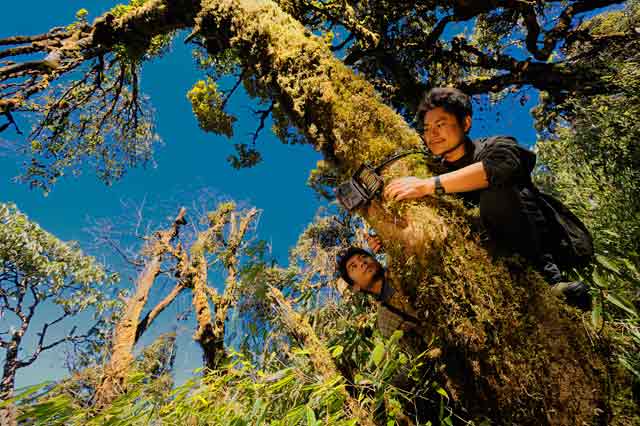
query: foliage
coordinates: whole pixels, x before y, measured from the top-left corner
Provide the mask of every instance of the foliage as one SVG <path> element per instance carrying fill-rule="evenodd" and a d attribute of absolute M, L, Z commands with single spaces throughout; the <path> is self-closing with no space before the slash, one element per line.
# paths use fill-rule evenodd
<path fill-rule="evenodd" d="M 132 390 L 115 401 L 113 405 L 101 413 L 94 413 L 90 406 L 78 406 L 68 393 L 54 389 L 21 407 L 23 424 L 54 425 L 99 425 L 106 421 L 110 424 L 123 426 L 149 424 L 236 425 L 264 424 L 276 425 L 355 425 L 354 421 L 345 415 L 344 400 L 339 390 L 347 386 L 365 406 L 372 408 L 384 424 L 403 424 L 406 415 L 401 407 L 418 403 L 420 398 L 432 400 L 433 414 L 437 420 L 448 397 L 440 387 L 425 379 L 421 372 L 424 368 L 422 356 L 414 358 L 401 351 L 398 343 L 400 332 L 385 342 L 377 337 L 369 344 L 375 349 L 355 354 L 362 362 L 354 383 L 348 383 L 340 376 L 328 381 L 321 379 L 313 370 L 305 349 L 280 347 L 286 352 L 286 365 L 282 366 L 281 359 L 274 351 L 260 368 L 236 352 L 230 365 L 199 378 L 194 378 L 164 394 L 165 398 L 154 398 L 152 389 L 158 386 L 157 382 L 146 380 L 144 372 L 132 373 L 130 380 Z M 402 369 L 406 377 L 413 377 L 418 388 L 409 390 L 396 387 L 391 383 L 397 372 Z M 37 390 L 31 389 L 15 398 L 29 402 L 29 392 L 35 395 Z M 334 358 L 344 357 L 342 346 L 333 346 Z M 449 410 L 444 410 L 442 419 L 447 425 Z M 423 421 L 417 425 L 431 424 Z"/>
<path fill-rule="evenodd" d="M 621 252 L 640 251 L 640 200 L 637 196 L 640 186 L 640 148 L 637 141 L 640 136 L 640 127 L 634 117 L 640 114 L 640 99 L 639 95 L 640 79 L 638 63 L 630 63 L 620 68 L 620 74 L 612 74 L 612 78 L 625 79 L 626 93 L 619 93 L 606 96 L 597 96 L 587 101 L 577 100 L 567 101 L 566 108 L 571 110 L 572 118 L 570 124 L 556 129 L 554 138 L 536 145 L 540 159 L 548 172 L 540 172 L 540 182 L 557 194 L 582 217 L 592 231 L 598 247 L 614 249 Z M 624 238 L 612 237 L 611 232 Z"/>
<path fill-rule="evenodd" d="M 56 295 L 56 301 L 67 310 L 82 309 L 95 302 L 103 289 L 97 289 L 91 284 L 100 283 L 106 278 L 103 268 L 91 257 L 85 255 L 72 243 L 64 243 L 19 212 L 14 205 L 0 204 L 0 254 L 3 264 L 3 277 L 14 273 L 17 280 L 25 279 L 33 284 L 38 293 Z M 77 290 L 69 293 L 70 298 L 61 297 L 65 290 Z M 3 289 L 9 288 L 8 284 Z"/>
<path fill-rule="evenodd" d="M 615 344 L 615 356 L 620 363 L 628 372 L 636 387 L 640 386 L 640 270 L 640 260 L 637 255 L 632 256 L 612 253 L 608 256 L 597 255 L 590 275 L 585 277 L 595 292 L 595 302 L 591 317 L 592 327 L 601 333 L 607 325 Z M 635 397 L 640 400 L 640 393 Z"/>
<path fill-rule="evenodd" d="M 626 416 L 637 421 L 637 411 L 630 407 L 640 398 L 637 370 L 640 350 L 638 336 L 640 297 L 640 276 L 638 272 L 640 245 L 640 200 L 637 195 L 640 188 L 640 149 L 637 142 L 640 135 L 640 128 L 635 118 L 640 112 L 640 76 L 637 56 L 628 59 L 614 46 L 605 46 L 598 55 L 586 55 L 580 59 L 582 67 L 599 67 L 604 70 L 601 78 L 616 82 L 618 90 L 590 97 L 570 96 L 555 108 L 547 109 L 545 96 L 541 105 L 533 111 L 544 139 L 536 144 L 541 166 L 536 177 L 538 183 L 566 203 L 585 223 L 591 231 L 595 242 L 597 254 L 592 265 L 579 272 L 580 277 L 591 285 L 594 301 L 591 324 L 601 341 L 610 342 L 612 370 L 618 365 L 623 368 L 625 379 L 613 392 L 620 401 L 617 410 L 621 423 Z M 637 27 L 640 22 L 640 3 L 630 0 L 624 9 L 604 13 L 584 22 L 580 28 L 598 37 L 620 33 Z"/>
<path fill-rule="evenodd" d="M 161 336 L 141 353 L 129 373 L 130 391 L 115 400 L 106 412 L 97 412 L 88 391 L 96 388 L 100 379 L 100 370 L 88 369 L 56 384 L 44 384 L 21 390 L 9 402 L 21 404 L 19 420 L 21 425 L 100 425 L 104 424 L 131 425 L 145 424 L 153 415 L 156 406 L 168 403 L 171 395 L 167 390 L 172 388 L 173 382 L 170 372 L 172 368 L 175 354 L 175 335 L 170 333 Z"/>
<path fill-rule="evenodd" d="M 217 84 L 211 79 L 207 77 L 207 80 L 199 80 L 189 92 L 187 96 L 192 105 L 193 111 L 199 122 L 200 126 L 203 130 L 231 137 L 233 136 L 233 124 L 236 118 L 229 115 L 222 110 L 224 102 L 218 90 Z"/>
<path fill-rule="evenodd" d="M 86 255 L 73 243 L 63 242 L 30 220 L 13 205 L 0 203 L 0 315 L 11 328 L 0 336 L 0 346 L 5 350 L 4 371 L 0 388 L 0 395 L 6 397 L 11 394 L 17 370 L 28 366 L 35 362 L 41 353 L 66 342 L 79 342 L 87 339 L 98 331 L 102 322 L 100 317 L 113 308 L 114 302 L 109 299 L 109 286 L 117 277 L 108 275 L 100 264 L 92 257 Z M 95 325 L 82 335 L 76 334 L 77 326 L 66 328 L 53 339 L 51 327 L 59 327 L 59 323 L 84 311 L 93 311 L 97 318 Z M 48 305 L 58 308 L 49 313 L 48 318 L 40 324 L 35 345 L 29 356 L 24 354 L 23 340 L 29 330 L 33 328 L 32 320 L 35 313 Z"/>

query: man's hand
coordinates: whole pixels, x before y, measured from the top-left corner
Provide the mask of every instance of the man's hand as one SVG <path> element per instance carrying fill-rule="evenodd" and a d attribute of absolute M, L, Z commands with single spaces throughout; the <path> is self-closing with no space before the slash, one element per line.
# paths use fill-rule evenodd
<path fill-rule="evenodd" d="M 367 243 L 369 247 L 373 253 L 377 253 L 381 251 L 382 247 L 382 243 L 380 239 L 377 235 L 366 235 Z"/>
<path fill-rule="evenodd" d="M 425 196 L 434 194 L 435 188 L 434 183 L 432 179 L 423 179 L 411 176 L 409 177 L 397 178 L 392 180 L 384 189 L 384 196 L 388 199 L 393 199 L 397 201 L 401 200 L 421 198 Z"/>

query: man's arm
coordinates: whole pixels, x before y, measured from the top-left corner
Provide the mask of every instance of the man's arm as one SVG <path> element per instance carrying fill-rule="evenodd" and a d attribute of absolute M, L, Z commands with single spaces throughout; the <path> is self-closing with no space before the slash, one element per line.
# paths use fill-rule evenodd
<path fill-rule="evenodd" d="M 482 162 L 477 162 L 455 171 L 438 176 L 446 193 L 450 193 L 467 192 L 487 188 L 489 184 L 487 173 Z M 411 176 L 407 177 L 393 179 L 385 188 L 384 193 L 385 198 L 398 200 L 413 199 L 435 194 L 435 177 L 421 179 L 416 177 Z"/>

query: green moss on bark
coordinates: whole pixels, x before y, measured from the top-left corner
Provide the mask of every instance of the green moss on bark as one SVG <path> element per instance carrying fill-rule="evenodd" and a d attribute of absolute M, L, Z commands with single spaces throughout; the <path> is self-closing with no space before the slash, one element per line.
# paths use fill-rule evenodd
<path fill-rule="evenodd" d="M 390 272 L 414 294 L 431 330 L 443 345 L 442 365 L 452 395 L 476 415 L 489 415 L 495 422 L 505 424 L 546 424 L 563 425 L 591 423 L 604 407 L 605 393 L 602 374 L 603 359 L 592 347 L 577 314 L 552 297 L 538 275 L 517 261 L 494 261 L 471 231 L 469 223 L 473 216 L 457 203 L 446 198 L 388 205 L 377 201 L 361 213 L 383 239 L 396 260 Z M 286 126 L 295 126 L 315 148 L 324 152 L 326 163 L 334 168 L 336 176 L 345 176 L 365 162 L 375 163 L 398 150 L 418 147 L 421 141 L 400 116 L 382 103 L 372 87 L 334 57 L 321 39 L 314 36 L 270 1 L 203 1 L 203 11 L 197 19 L 199 30 L 205 37 L 212 53 L 220 49 L 220 40 L 229 40 L 228 46 L 239 52 L 243 68 L 251 72 L 244 83 L 256 97 L 276 100 L 278 110 L 288 117 L 279 123 L 282 135 L 290 133 Z M 431 175 L 434 167 L 414 158 L 408 158 L 397 163 L 386 172 L 387 177 L 403 174 Z"/>

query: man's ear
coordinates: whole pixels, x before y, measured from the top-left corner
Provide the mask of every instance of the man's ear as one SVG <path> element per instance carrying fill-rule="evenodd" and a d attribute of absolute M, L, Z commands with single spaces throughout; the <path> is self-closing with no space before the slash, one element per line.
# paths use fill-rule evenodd
<path fill-rule="evenodd" d="M 464 132 L 467 133 L 470 131 L 472 122 L 472 119 L 470 115 L 466 115 L 468 116 L 465 116 L 463 125 L 464 129 Z"/>

